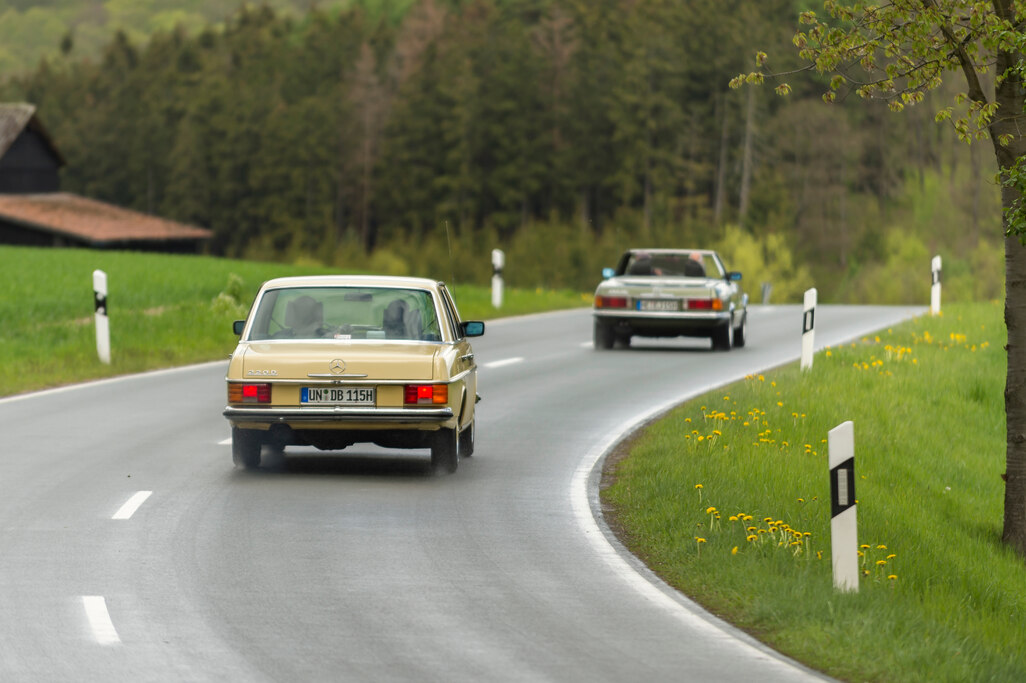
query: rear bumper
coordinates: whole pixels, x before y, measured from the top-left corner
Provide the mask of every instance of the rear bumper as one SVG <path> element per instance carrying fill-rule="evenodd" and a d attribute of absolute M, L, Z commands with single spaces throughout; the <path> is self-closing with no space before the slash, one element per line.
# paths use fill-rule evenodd
<path fill-rule="evenodd" d="M 265 425 L 282 424 L 311 426 L 315 423 L 348 423 L 394 425 L 405 423 L 410 425 L 423 424 L 435 425 L 452 419 L 454 415 L 450 407 L 410 409 L 402 408 L 364 408 L 323 406 L 311 407 L 248 407 L 226 406 L 223 415 L 234 425 Z"/>
<path fill-rule="evenodd" d="M 596 322 L 610 327 L 621 332 L 646 336 L 708 336 L 732 321 L 732 313 L 728 311 L 717 312 L 661 313 L 647 313 L 619 310 L 595 310 L 594 317 Z"/>

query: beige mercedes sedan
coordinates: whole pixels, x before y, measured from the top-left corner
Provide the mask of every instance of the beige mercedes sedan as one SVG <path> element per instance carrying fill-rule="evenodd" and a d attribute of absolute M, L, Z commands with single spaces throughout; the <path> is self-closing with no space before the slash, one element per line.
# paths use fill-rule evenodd
<path fill-rule="evenodd" d="M 484 322 L 462 321 L 445 283 L 419 278 L 373 276 L 308 276 L 273 279 L 261 286 L 247 319 L 233 323 L 240 340 L 231 358 L 227 374 L 227 405 L 223 414 L 231 424 L 233 461 L 243 468 L 259 468 L 263 446 L 283 451 L 287 445 L 300 445 L 335 451 L 357 443 L 372 443 L 388 448 L 430 448 L 433 471 L 451 473 L 457 470 L 460 457 L 470 456 L 474 451 L 477 368 L 469 339 L 484 334 Z"/>

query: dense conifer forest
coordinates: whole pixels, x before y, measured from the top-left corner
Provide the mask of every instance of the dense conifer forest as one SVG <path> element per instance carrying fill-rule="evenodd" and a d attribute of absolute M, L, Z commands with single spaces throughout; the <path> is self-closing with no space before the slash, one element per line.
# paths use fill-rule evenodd
<path fill-rule="evenodd" d="M 29 4 L 70 27 L 65 13 L 72 4 L 105 12 L 110 39 L 89 51 L 70 28 L 47 32 L 59 43 L 25 71 L 6 64 L 0 100 L 32 102 L 67 160 L 64 189 L 214 229 L 211 253 L 271 260 L 308 261 L 485 283 L 490 274 L 489 251 L 505 248 L 511 284 L 590 290 L 618 252 L 632 245 L 718 246 L 758 300 L 760 282 L 772 282 L 775 300 L 794 300 L 811 285 L 828 301 L 926 302 L 931 255 L 944 255 L 946 295 L 959 300 L 1000 297 L 1002 284 L 1000 207 L 989 143 L 965 145 L 933 121 L 936 108 L 953 103 L 955 92 L 941 92 L 900 115 L 859 102 L 823 103 L 824 82 L 812 74 L 788 79 L 796 91 L 782 99 L 770 87 L 729 90 L 729 79 L 751 69 L 756 49 L 796 61 L 772 65 L 779 72 L 798 66 L 791 43 L 801 0 L 421 0 L 247 5 L 158 0 L 140 4 L 131 30 L 113 30 L 124 2 L 8 2 L 0 26 Z"/>

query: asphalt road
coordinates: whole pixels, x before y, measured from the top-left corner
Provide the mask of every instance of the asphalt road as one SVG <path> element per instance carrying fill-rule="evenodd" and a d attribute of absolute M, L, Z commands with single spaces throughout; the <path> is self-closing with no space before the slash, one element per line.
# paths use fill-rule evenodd
<path fill-rule="evenodd" d="M 801 307 L 753 307 L 746 349 L 712 353 L 702 341 L 637 341 L 632 350 L 593 351 L 589 311 L 578 311 L 496 321 L 474 345 L 480 370 L 477 450 L 453 476 L 428 476 L 428 451 L 388 451 L 365 445 L 330 454 L 300 448 L 254 472 L 233 469 L 224 418 L 223 362 L 0 400 L 0 681 L 816 681 L 818 675 L 775 654 L 707 614 L 657 580 L 619 547 L 596 516 L 596 465 L 617 438 L 638 421 L 706 389 L 797 358 L 800 352 Z M 922 308 L 819 306 L 816 347 L 839 343 L 923 312 Z"/>

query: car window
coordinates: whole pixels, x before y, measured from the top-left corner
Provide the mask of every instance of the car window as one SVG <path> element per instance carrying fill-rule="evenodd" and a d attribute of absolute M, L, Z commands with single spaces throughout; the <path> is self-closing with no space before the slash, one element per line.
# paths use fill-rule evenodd
<path fill-rule="evenodd" d="M 683 250 L 678 252 L 649 252 L 643 251 L 631 252 L 621 264 L 623 275 L 635 276 L 684 277 L 723 277 L 723 270 L 710 253 Z"/>
<path fill-rule="evenodd" d="M 266 291 L 257 304 L 249 340 L 284 339 L 400 339 L 430 341 L 441 341 L 436 310 L 430 293 L 426 290 L 379 287 L 294 287 Z"/>
<path fill-rule="evenodd" d="M 442 284 L 439 289 L 442 295 L 443 305 L 448 312 L 448 316 L 450 320 L 450 327 L 453 339 L 461 339 L 463 336 L 460 327 L 461 320 L 458 311 L 452 298 L 447 288 Z"/>

